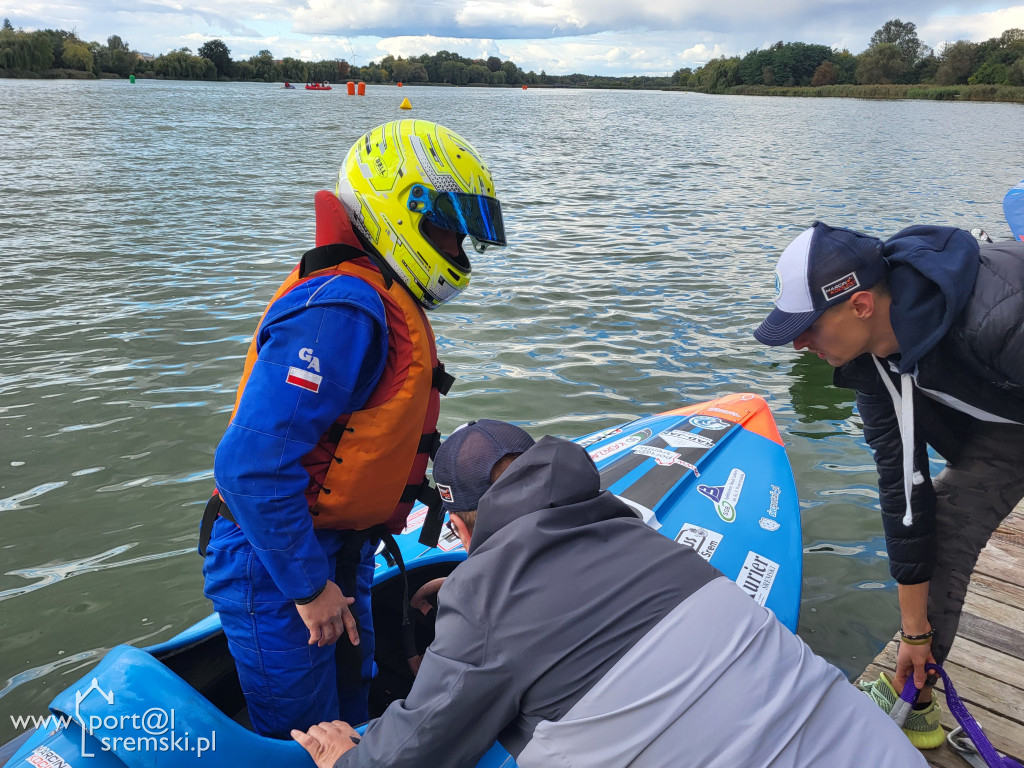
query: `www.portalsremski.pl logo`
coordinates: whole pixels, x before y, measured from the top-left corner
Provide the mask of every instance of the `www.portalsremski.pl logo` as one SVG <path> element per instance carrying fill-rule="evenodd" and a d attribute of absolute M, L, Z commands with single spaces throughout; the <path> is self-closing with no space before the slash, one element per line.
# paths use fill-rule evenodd
<path fill-rule="evenodd" d="M 216 732 L 211 730 L 207 736 L 176 730 L 175 710 L 152 706 L 142 713 L 126 713 L 116 706 L 114 690 L 104 691 L 95 677 L 84 691 L 75 691 L 75 708 L 73 714 L 52 714 L 45 716 L 10 716 L 14 728 L 65 729 L 78 724 L 81 734 L 80 757 L 94 757 L 96 748 L 103 752 L 181 752 L 193 754 L 200 759 L 205 753 L 216 751 Z M 48 747 L 40 746 L 26 758 L 30 764 L 48 768 L 58 756 Z M 90 697 L 97 697 L 105 703 L 97 702 L 95 698 L 87 703 Z"/>

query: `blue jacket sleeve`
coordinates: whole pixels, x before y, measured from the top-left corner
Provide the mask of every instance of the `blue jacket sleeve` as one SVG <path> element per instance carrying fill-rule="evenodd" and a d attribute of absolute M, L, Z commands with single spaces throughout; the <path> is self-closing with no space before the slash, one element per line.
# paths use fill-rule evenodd
<path fill-rule="evenodd" d="M 329 577 L 327 559 L 316 537 L 305 494 L 310 478 L 300 462 L 340 414 L 360 409 L 374 388 L 386 363 L 387 331 L 382 302 L 372 287 L 352 276 L 311 280 L 275 302 L 262 323 L 257 341 L 258 357 L 247 382 L 237 410 L 216 451 L 214 469 L 216 487 L 271 578 L 284 595 L 291 600 L 306 598 L 324 586 Z"/>

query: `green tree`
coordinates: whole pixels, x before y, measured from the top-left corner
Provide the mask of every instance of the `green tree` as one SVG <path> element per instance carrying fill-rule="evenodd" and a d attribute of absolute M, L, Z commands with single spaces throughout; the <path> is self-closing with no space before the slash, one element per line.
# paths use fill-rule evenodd
<path fill-rule="evenodd" d="M 252 67 L 254 79 L 270 82 L 272 78 L 274 65 L 273 56 L 269 50 L 264 49 L 259 51 L 256 55 L 249 58 L 248 63 Z"/>
<path fill-rule="evenodd" d="M 966 84 L 968 79 L 975 67 L 978 45 L 969 41 L 958 41 L 946 46 L 939 56 L 939 64 L 934 77 L 935 82 L 940 85 L 949 85 Z"/>
<path fill-rule="evenodd" d="M 1008 67 L 1007 72 L 1008 80 L 1011 85 L 1018 86 L 1024 86 L 1024 57 L 1022 57 Z"/>
<path fill-rule="evenodd" d="M 856 83 L 856 70 L 858 63 L 858 58 L 846 49 L 839 51 L 833 51 L 832 60 L 836 70 L 836 80 L 837 84 L 852 84 Z"/>
<path fill-rule="evenodd" d="M 880 43 L 871 47 L 860 55 L 856 72 L 857 82 L 863 84 L 889 84 L 899 82 L 910 69 L 901 49 L 894 43 Z"/>
<path fill-rule="evenodd" d="M 473 83 L 483 83 L 485 84 L 489 82 L 491 72 L 485 65 L 479 64 L 473 64 L 468 67 L 468 82 Z"/>
<path fill-rule="evenodd" d="M 9 19 L 9 18 L 5 17 L 3 23 L 2 27 L 3 31 L 8 32 L 6 31 L 13 32 L 14 28 Z"/>
<path fill-rule="evenodd" d="M 524 82 L 522 70 L 512 61 L 504 61 L 501 66 L 501 70 L 505 75 L 505 83 L 513 85 L 518 85 Z"/>
<path fill-rule="evenodd" d="M 495 72 L 501 69 L 502 63 L 499 57 L 493 56 L 489 56 L 486 61 L 486 65 L 490 72 Z"/>
<path fill-rule="evenodd" d="M 835 65 L 830 61 L 824 61 L 818 66 L 813 75 L 811 82 L 811 86 L 818 87 L 828 85 L 832 85 L 837 83 L 837 77 Z"/>
<path fill-rule="evenodd" d="M 672 84 L 685 87 L 689 85 L 689 81 L 693 74 L 693 70 L 688 67 L 684 68 L 681 68 L 677 70 L 671 75 Z"/>
<path fill-rule="evenodd" d="M 67 68 L 84 71 L 89 71 L 93 68 L 94 58 L 87 45 L 77 40 L 69 39 L 64 42 L 62 54 L 62 58 L 64 63 Z"/>
<path fill-rule="evenodd" d="M 740 57 L 726 58 L 722 57 L 711 60 L 695 72 L 698 87 L 705 89 L 708 93 L 725 93 L 728 88 L 740 84 L 739 71 Z"/>
<path fill-rule="evenodd" d="M 138 59 L 137 55 L 132 53 L 128 44 L 116 35 L 108 37 L 106 47 L 99 48 L 98 57 L 101 71 L 110 72 L 126 77 L 132 72 L 135 63 Z"/>
<path fill-rule="evenodd" d="M 230 72 L 232 61 L 230 56 L 230 52 L 226 44 L 221 39 L 211 39 L 203 44 L 198 50 L 198 56 L 207 59 L 213 63 L 216 69 L 216 75 L 219 77 L 226 77 Z"/>
<path fill-rule="evenodd" d="M 921 43 L 916 30 L 916 24 L 909 22 L 904 22 L 897 18 L 888 21 L 872 35 L 869 45 L 869 50 L 880 45 L 889 44 L 895 45 L 900 50 L 900 56 L 906 65 L 908 71 L 918 59 L 926 55 L 929 49 Z"/>
<path fill-rule="evenodd" d="M 973 74 L 968 77 L 968 85 L 983 84 L 1008 85 L 1009 83 L 1007 67 L 1002 64 L 995 61 L 989 60 L 982 64 Z"/>

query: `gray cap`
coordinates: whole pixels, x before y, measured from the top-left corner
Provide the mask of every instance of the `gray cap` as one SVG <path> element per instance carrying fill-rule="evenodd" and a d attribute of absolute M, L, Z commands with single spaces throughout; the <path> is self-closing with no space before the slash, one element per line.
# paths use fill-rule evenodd
<path fill-rule="evenodd" d="M 442 444 L 436 454 L 433 465 L 433 476 L 445 508 L 450 511 L 459 512 L 476 510 L 480 499 L 491 485 L 490 473 L 501 458 L 507 455 L 523 453 L 535 444 L 533 438 L 520 427 L 501 421 L 482 419 L 460 426 Z"/>

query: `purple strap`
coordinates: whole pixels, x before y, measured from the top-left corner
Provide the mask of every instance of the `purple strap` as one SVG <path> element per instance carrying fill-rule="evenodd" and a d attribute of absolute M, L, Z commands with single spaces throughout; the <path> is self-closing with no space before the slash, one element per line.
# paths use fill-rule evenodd
<path fill-rule="evenodd" d="M 979 753 L 989 768 L 1024 768 L 1021 764 L 1009 757 L 1001 757 L 984 734 L 977 722 L 960 699 L 950 679 L 942 667 L 936 664 L 927 664 L 925 669 L 938 673 L 944 684 L 946 701 L 950 711 L 963 730 L 971 740 Z M 914 688 L 914 683 L 912 677 L 908 679 L 900 698 L 905 699 L 909 688 Z M 916 689 L 910 695 L 916 697 Z"/>

